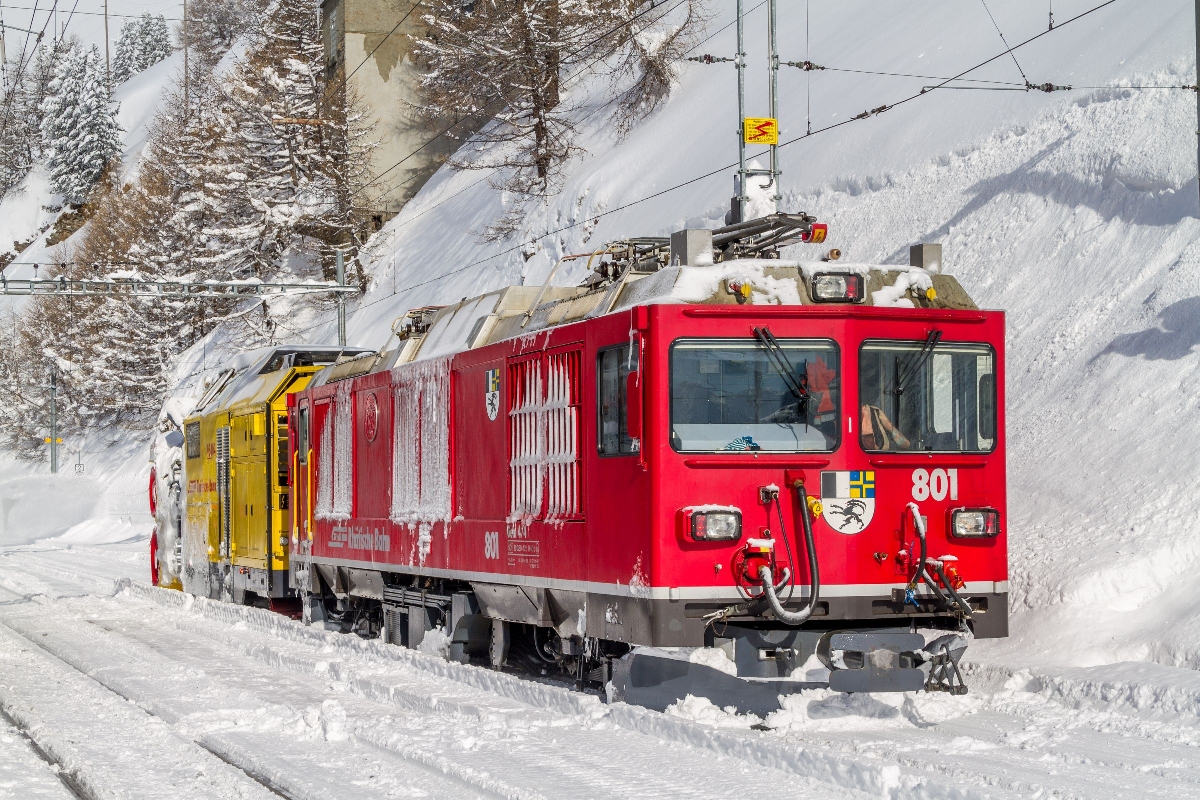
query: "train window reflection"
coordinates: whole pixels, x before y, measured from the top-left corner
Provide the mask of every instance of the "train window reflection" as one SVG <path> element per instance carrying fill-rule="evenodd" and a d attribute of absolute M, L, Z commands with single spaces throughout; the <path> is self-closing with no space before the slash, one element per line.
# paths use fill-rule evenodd
<path fill-rule="evenodd" d="M 840 373 L 837 346 L 830 340 L 779 339 L 779 359 L 772 357 L 764 345 L 753 339 L 678 340 L 671 350 L 671 438 L 674 449 L 686 452 L 710 452 L 748 450 L 768 452 L 828 452 L 837 448 L 839 433 Z"/>
<path fill-rule="evenodd" d="M 860 351 L 860 403 L 859 428 L 862 447 L 868 451 L 909 450 L 944 452 L 989 452 L 995 445 L 994 350 L 984 344 L 941 342 L 932 337 L 924 342 L 890 341 L 867 341 Z"/>

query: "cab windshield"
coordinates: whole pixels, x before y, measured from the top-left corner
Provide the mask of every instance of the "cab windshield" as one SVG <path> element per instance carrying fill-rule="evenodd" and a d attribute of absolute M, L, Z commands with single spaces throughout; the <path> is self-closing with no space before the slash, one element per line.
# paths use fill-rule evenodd
<path fill-rule="evenodd" d="M 994 362 L 996 355 L 990 346 L 983 344 L 941 342 L 939 333 L 935 331 L 924 341 L 867 341 L 860 350 L 860 395 L 859 434 L 864 451 L 885 451 L 988 452 L 994 448 L 996 423 Z"/>
<path fill-rule="evenodd" d="M 774 339 L 775 351 L 756 339 L 699 339 L 676 341 L 671 350 L 671 441 L 675 450 L 683 452 L 757 451 L 772 452 L 823 452 L 837 448 L 840 383 L 838 351 L 831 340 Z"/>

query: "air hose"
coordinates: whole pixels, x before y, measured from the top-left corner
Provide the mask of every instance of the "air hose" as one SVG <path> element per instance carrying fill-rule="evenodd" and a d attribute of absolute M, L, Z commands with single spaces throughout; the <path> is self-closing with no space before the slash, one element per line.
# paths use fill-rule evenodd
<path fill-rule="evenodd" d="M 961 612 L 968 618 L 972 616 L 972 609 L 955 591 L 945 576 L 944 569 L 940 561 L 934 561 L 932 568 L 953 599 L 953 604 L 942 591 L 937 582 L 930 577 L 927 555 L 927 544 L 925 523 L 915 502 L 910 502 L 907 506 L 912 515 L 919 542 L 919 558 L 917 566 L 908 585 L 908 591 L 913 592 L 922 579 L 945 608 L 949 609 L 953 605 L 957 605 Z"/>
<path fill-rule="evenodd" d="M 797 489 L 801 505 L 801 514 L 811 580 L 811 592 L 806 605 L 798 611 L 788 611 L 778 597 L 773 576 L 769 566 L 762 566 L 759 570 L 758 576 L 764 588 L 764 592 L 775 618 L 786 625 L 799 626 L 809 619 L 819 599 L 820 584 L 819 571 L 810 516 L 809 498 L 802 484 L 798 484 Z"/>
<path fill-rule="evenodd" d="M 934 569 L 945 588 L 964 615 L 964 619 L 973 617 L 973 611 L 968 603 L 964 601 L 947 578 L 944 572 L 944 568 L 941 562 L 936 562 Z"/>
<path fill-rule="evenodd" d="M 919 541 L 919 557 L 917 567 L 908 585 L 909 591 L 914 590 L 919 582 L 925 574 L 927 555 L 926 530 L 924 521 L 915 502 L 907 503 L 907 508 L 911 513 L 914 521 L 914 525 Z"/>

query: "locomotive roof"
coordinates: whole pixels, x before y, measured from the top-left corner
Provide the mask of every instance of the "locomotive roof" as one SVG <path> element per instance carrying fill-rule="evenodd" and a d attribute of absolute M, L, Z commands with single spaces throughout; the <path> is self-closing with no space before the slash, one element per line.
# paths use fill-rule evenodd
<path fill-rule="evenodd" d="M 825 294 L 818 299 L 828 307 L 860 305 L 896 307 L 977 310 L 977 306 L 954 278 L 941 272 L 941 245 L 923 244 L 911 249 L 914 266 L 841 263 L 839 250 L 829 250 L 823 261 L 781 260 L 779 249 L 800 242 L 823 243 L 828 229 L 809 214 L 777 213 L 712 229 L 687 229 L 665 237 L 640 237 L 609 242 L 593 252 L 565 255 L 555 264 L 543 286 L 511 286 L 443 307 L 429 306 L 410 310 L 392 326 L 400 344 L 390 351 L 356 357 L 322 370 L 312 381 L 316 385 L 388 369 L 397 364 L 443 357 L 562 325 L 598 317 L 640 305 L 661 304 L 731 305 L 736 304 L 805 306 L 817 303 L 817 287 Z M 585 258 L 591 272 L 581 286 L 551 286 L 562 262 Z M 838 280 L 836 276 L 857 276 L 857 280 Z M 829 296 L 829 285 L 842 286 Z"/>
<path fill-rule="evenodd" d="M 808 286 L 814 276 L 822 273 L 857 274 L 865 280 L 865 298 L 857 305 L 972 310 L 978 308 L 954 277 L 909 266 L 755 259 L 740 259 L 706 266 L 671 266 L 644 273 L 629 271 L 622 278 L 606 284 L 565 287 L 511 286 L 447 306 L 417 309 L 408 314 L 415 324 L 404 333 L 397 347 L 387 352 L 366 354 L 323 370 L 313 381 L 317 385 L 391 368 L 398 364 L 447 356 L 496 342 L 627 309 L 637 305 L 672 304 L 734 305 L 739 301 L 729 290 L 730 281 L 750 285 L 749 305 L 814 305 Z M 933 298 L 925 293 L 932 287 Z"/>
<path fill-rule="evenodd" d="M 529 308 L 539 287 L 510 287 L 439 309 L 429 323 L 428 330 L 415 341 L 404 341 L 392 363 L 440 357 L 506 339 L 646 304 L 734 305 L 739 301 L 728 289 L 730 282 L 749 284 L 751 305 L 814 305 L 807 286 L 817 273 L 859 274 L 866 280 L 866 292 L 861 305 L 975 310 L 977 306 L 953 277 L 906 266 L 786 261 L 774 259 L 743 259 L 707 266 L 671 266 L 646 274 L 633 274 L 606 287 L 551 287 L 536 308 Z M 931 288 L 937 293 L 931 300 L 924 292 Z"/>
<path fill-rule="evenodd" d="M 351 347 L 295 344 L 260 348 L 239 354 L 218 374 L 194 409 L 192 415 L 205 414 L 246 401 L 267 399 L 264 395 L 273 394 L 288 372 L 295 366 L 316 366 L 332 364 L 344 356 L 355 356 L 372 351 Z"/>

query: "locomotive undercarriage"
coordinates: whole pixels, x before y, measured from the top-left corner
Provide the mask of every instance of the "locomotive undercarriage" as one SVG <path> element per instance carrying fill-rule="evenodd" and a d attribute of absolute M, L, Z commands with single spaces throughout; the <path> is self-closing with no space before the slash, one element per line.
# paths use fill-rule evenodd
<path fill-rule="evenodd" d="M 819 687 L 849 692 L 931 690 L 960 694 L 966 691 L 958 665 L 969 638 L 1002 636 L 1007 614 L 1007 594 L 972 593 L 965 596 L 976 612 L 969 627 L 954 615 L 936 612 L 928 600 L 909 613 L 893 607 L 890 597 L 823 597 L 809 623 L 801 628 L 785 627 L 753 606 L 745 616 L 714 619 L 711 612 L 719 603 L 697 603 L 567 592 L 568 596 L 605 615 L 606 633 L 617 623 L 635 636 L 616 638 L 586 636 L 578 614 L 564 614 L 565 601 L 552 590 L 492 585 L 316 564 L 305 613 L 307 620 L 335 625 L 343 632 L 445 655 L 448 659 L 570 683 L 583 690 L 606 691 L 610 699 L 662 710 L 689 695 L 707 697 L 717 705 L 763 715 L 779 707 L 779 696 Z M 716 648 L 731 662 L 722 670 L 688 658 L 696 648 Z M 813 664 L 820 662 L 829 675 L 811 678 Z M 496 598 L 514 592 L 527 599 L 522 609 L 510 597 Z M 437 629 L 450 640 L 426 639 Z M 998 625 L 985 625 L 989 609 Z"/>

